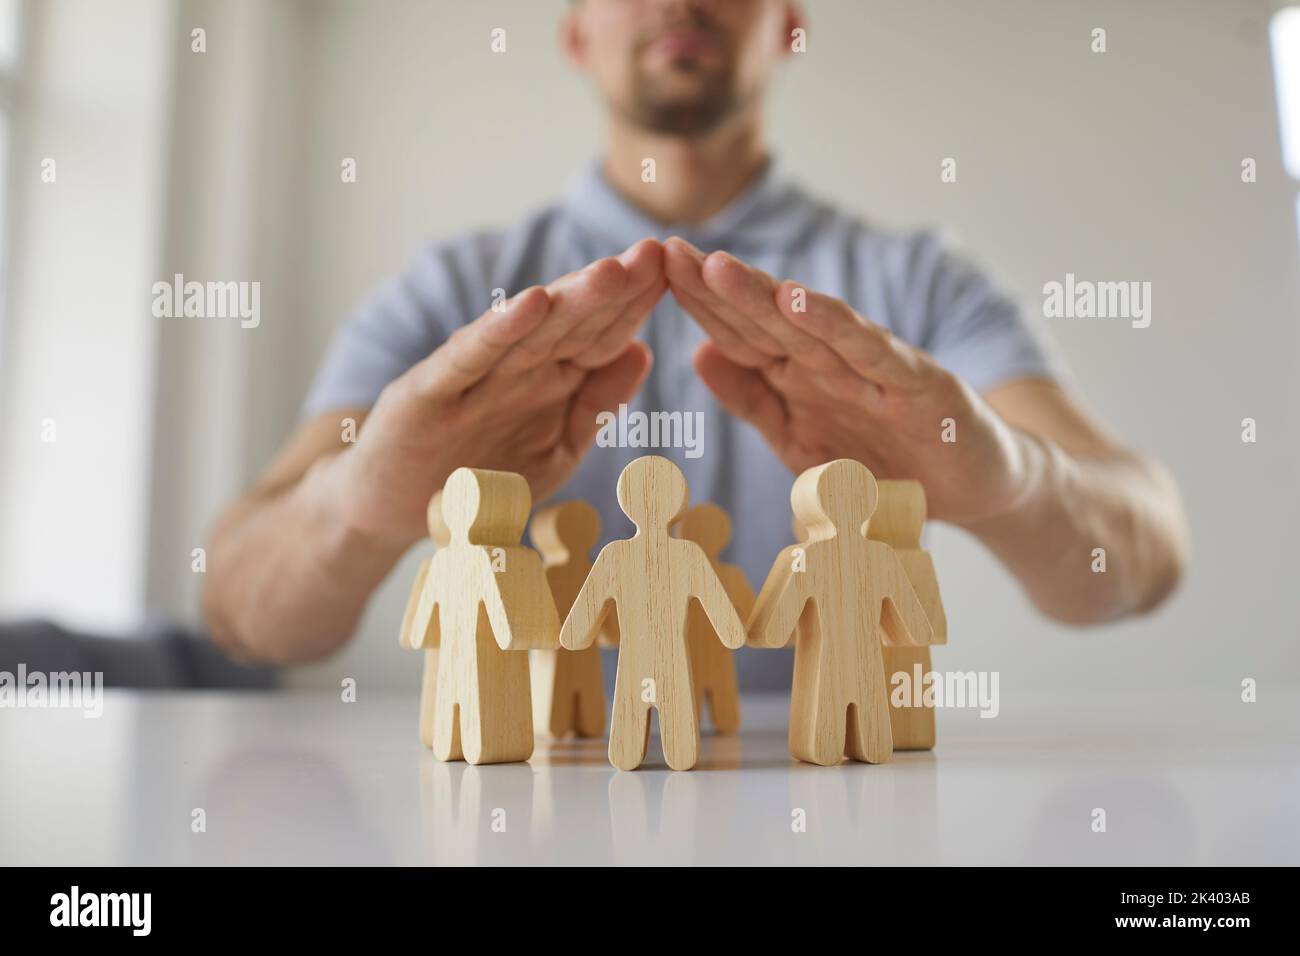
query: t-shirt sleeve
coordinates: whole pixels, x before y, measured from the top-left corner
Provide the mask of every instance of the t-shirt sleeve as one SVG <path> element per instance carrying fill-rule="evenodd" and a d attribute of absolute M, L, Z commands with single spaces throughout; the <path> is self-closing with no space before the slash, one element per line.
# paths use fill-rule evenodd
<path fill-rule="evenodd" d="M 339 408 L 373 405 L 383 388 L 445 342 L 456 328 L 478 316 L 482 299 L 490 294 L 482 289 L 482 242 L 470 240 L 458 245 L 431 245 L 420 253 L 401 276 L 386 281 L 343 322 L 335 334 L 304 401 L 302 415 L 306 418 Z"/>
<path fill-rule="evenodd" d="M 980 392 L 1020 377 L 1039 377 L 1063 382 L 1069 375 L 1066 364 L 1044 330 L 979 270 L 947 248 L 938 237 L 927 232 L 914 239 L 910 253 L 911 262 L 907 311 L 921 323 L 917 343 L 941 364 Z"/>

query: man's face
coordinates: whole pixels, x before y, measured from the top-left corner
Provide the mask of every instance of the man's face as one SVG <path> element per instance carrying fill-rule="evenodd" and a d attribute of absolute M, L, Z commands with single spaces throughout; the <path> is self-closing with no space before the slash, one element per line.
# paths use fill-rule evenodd
<path fill-rule="evenodd" d="M 564 43 L 573 62 L 591 73 L 609 106 L 635 126 L 657 132 L 687 136 L 705 134 L 758 99 L 777 60 L 790 49 L 790 31 L 800 24 L 795 6 L 782 0 L 579 0 L 564 23 Z"/>

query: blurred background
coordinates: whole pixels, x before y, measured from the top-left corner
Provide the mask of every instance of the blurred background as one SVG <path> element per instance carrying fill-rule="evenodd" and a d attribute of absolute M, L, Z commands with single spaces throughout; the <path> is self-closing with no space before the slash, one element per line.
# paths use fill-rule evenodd
<path fill-rule="evenodd" d="M 160 627 L 198 625 L 195 555 L 220 509 L 258 474 L 296 424 L 301 400 L 334 328 L 380 280 L 402 268 L 428 238 L 509 222 L 554 197 L 599 147 L 600 115 L 591 90 L 563 64 L 556 41 L 561 0 L 0 0 L 0 421 L 0 620 L 40 619 L 129 642 Z M 1179 478 L 1192 524 L 1194 560 L 1180 593 L 1155 616 L 1099 630 L 1071 631 L 1040 619 L 1001 568 L 968 537 L 940 526 L 929 535 L 950 619 L 950 645 L 935 654 L 937 668 L 1001 671 L 1002 688 L 1215 685 L 1234 696 L 1242 679 L 1297 679 L 1297 329 L 1300 318 L 1300 11 L 1271 0 L 1109 2 L 809 0 L 808 53 L 789 59 L 770 103 L 771 139 L 787 167 L 815 192 L 888 228 L 942 227 L 1016 296 L 1059 345 L 1088 401 L 1132 443 L 1161 457 Z M 379 592 L 350 648 L 329 661 L 283 674 L 288 686 L 335 687 L 347 675 L 370 687 L 418 687 L 420 656 L 397 648 L 396 629 L 418 555 L 413 552 Z M 1042 286 L 1065 277 L 1152 282 L 1152 325 L 1042 319 Z M 261 282 L 261 324 L 153 317 L 151 286 L 172 277 Z M 958 160 L 958 182 L 939 181 L 944 157 Z M 507 53 L 490 52 L 490 32 L 507 29 Z M 1258 442 L 1242 443 L 1242 419 L 1256 419 Z M 356 159 L 357 182 L 341 182 L 343 159 Z M 1093 29 L 1106 30 L 1106 53 L 1091 52 Z M 204 30 L 206 52 L 193 53 L 194 29 Z"/>

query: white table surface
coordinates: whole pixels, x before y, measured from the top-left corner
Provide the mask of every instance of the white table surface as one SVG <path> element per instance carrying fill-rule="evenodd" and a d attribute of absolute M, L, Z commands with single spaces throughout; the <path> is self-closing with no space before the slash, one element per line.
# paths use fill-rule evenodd
<path fill-rule="evenodd" d="M 1004 694 L 1000 716 L 981 720 L 974 711 L 941 711 L 935 752 L 898 754 L 888 765 L 822 768 L 794 763 L 785 748 L 786 701 L 777 697 L 746 697 L 739 738 L 705 737 L 702 764 L 690 773 L 667 772 L 654 739 L 646 768 L 619 774 L 606 762 L 604 740 L 540 744 L 530 763 L 479 767 L 437 762 L 415 739 L 416 699 L 362 694 L 358 702 L 297 694 L 108 694 L 98 721 L 71 710 L 0 710 L 0 864 L 545 863 L 1172 864 L 1300 864 L 1300 690 L 1267 693 L 1259 703 L 1243 704 L 1230 681 L 1217 691 L 1076 696 Z M 1107 810 L 1107 832 L 1092 833 L 1093 808 Z M 206 833 L 191 830 L 196 808 L 206 812 Z M 807 832 L 792 832 L 795 810 L 806 814 Z"/>

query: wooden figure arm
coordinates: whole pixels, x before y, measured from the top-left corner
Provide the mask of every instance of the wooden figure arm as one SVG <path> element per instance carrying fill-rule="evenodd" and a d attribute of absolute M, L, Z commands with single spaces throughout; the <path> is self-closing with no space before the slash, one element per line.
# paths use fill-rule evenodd
<path fill-rule="evenodd" d="M 433 559 L 427 559 L 421 563 L 409 596 L 399 634 L 399 645 L 405 648 L 416 649 L 438 648 L 440 641 L 440 605 L 436 575 L 430 575 Z"/>
<path fill-rule="evenodd" d="M 431 559 L 425 559 L 420 564 L 409 594 L 400 626 L 399 635 L 399 647 L 410 649 L 416 646 L 414 625 Z"/>
<path fill-rule="evenodd" d="M 721 581 L 701 550 L 692 567 L 691 596 L 699 602 L 715 632 L 726 647 L 736 649 L 744 646 L 746 639 L 745 628 Z"/>
<path fill-rule="evenodd" d="M 607 585 L 607 563 L 606 552 L 602 550 L 579 591 L 560 630 L 560 645 L 569 650 L 583 650 L 591 646 L 595 639 L 614 599 Z"/>
<path fill-rule="evenodd" d="M 804 604 L 795 575 L 802 572 L 791 571 L 791 560 L 793 548 L 787 548 L 779 554 L 758 596 L 747 627 L 749 646 L 772 648 L 785 646 L 795 629 Z"/>
<path fill-rule="evenodd" d="M 892 586 L 884 597 L 885 603 L 884 615 L 887 619 L 884 631 L 888 639 L 887 643 L 911 646 L 930 646 L 934 639 L 934 630 L 916 593 L 907 576 L 904 566 L 892 549 L 885 546 L 886 559 L 891 563 L 891 574 Z"/>

